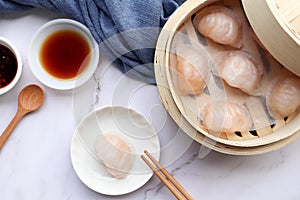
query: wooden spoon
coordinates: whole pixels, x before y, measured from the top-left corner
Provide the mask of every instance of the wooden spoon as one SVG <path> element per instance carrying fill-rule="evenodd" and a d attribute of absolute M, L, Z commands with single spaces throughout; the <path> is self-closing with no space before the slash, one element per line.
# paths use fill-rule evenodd
<path fill-rule="evenodd" d="M 25 115 L 30 112 L 37 110 L 42 104 L 44 100 L 44 93 L 42 89 L 37 85 L 32 84 L 23 88 L 18 97 L 18 109 L 14 117 L 8 126 L 4 131 L 0 137 L 0 151 L 3 146 L 13 130 L 17 124 L 22 118 Z"/>

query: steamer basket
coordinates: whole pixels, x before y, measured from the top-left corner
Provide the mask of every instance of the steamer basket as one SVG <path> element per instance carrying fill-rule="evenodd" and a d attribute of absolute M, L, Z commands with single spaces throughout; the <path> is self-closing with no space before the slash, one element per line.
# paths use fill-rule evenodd
<path fill-rule="evenodd" d="M 255 134 L 249 133 L 239 133 L 239 135 L 233 135 L 229 138 L 223 135 L 217 136 L 209 133 L 204 128 L 197 126 L 197 116 L 195 117 L 191 111 L 185 107 L 184 102 L 176 92 L 172 83 L 172 74 L 170 71 L 170 54 L 173 40 L 177 31 L 188 23 L 192 16 L 194 14 L 199 10 L 211 4 L 224 1 L 210 0 L 189 0 L 180 7 L 172 16 L 168 21 L 161 32 L 157 45 L 155 57 L 155 73 L 158 87 L 162 101 L 166 109 L 177 124 L 190 136 L 200 143 L 210 148 L 220 152 L 237 155 L 247 155 L 263 153 L 277 149 L 287 144 L 299 136 L 300 122 L 300 115 L 298 114 L 291 116 L 286 120 L 282 120 L 271 126 L 265 127 L 255 131 Z"/>

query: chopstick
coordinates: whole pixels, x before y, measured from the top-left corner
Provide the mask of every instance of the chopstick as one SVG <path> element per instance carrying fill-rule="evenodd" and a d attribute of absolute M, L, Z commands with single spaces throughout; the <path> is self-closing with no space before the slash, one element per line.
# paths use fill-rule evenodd
<path fill-rule="evenodd" d="M 156 175 L 163 183 L 173 194 L 177 199 L 182 200 L 189 199 L 187 200 L 192 200 L 193 198 L 174 178 L 167 170 L 163 168 L 147 150 L 144 150 L 144 152 L 150 159 L 153 163 L 153 164 L 143 155 L 141 155 L 141 157 L 145 162 L 152 170 Z M 154 167 L 156 166 L 157 168 Z"/>

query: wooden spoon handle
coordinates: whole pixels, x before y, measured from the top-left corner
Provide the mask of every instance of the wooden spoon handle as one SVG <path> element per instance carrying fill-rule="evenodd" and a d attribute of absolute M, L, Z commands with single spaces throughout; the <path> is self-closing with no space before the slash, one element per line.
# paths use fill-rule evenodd
<path fill-rule="evenodd" d="M 18 110 L 14 117 L 11 121 L 10 123 L 4 131 L 0 137 L 0 151 L 9 137 L 11 133 L 16 126 L 17 124 L 27 112 L 23 111 L 25 110 L 19 109 Z"/>

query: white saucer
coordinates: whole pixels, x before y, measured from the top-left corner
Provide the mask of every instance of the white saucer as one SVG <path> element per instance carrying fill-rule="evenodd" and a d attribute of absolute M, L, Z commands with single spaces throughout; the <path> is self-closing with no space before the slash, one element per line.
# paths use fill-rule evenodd
<path fill-rule="evenodd" d="M 132 109 L 119 106 L 113 106 L 111 107 L 106 107 L 92 112 L 80 122 L 74 133 L 71 145 L 71 157 L 73 166 L 76 173 L 82 182 L 91 189 L 97 192 L 108 195 L 120 195 L 132 192 L 145 184 L 151 177 L 153 173 L 140 157 L 140 156 L 146 148 L 158 161 L 160 156 L 160 146 L 159 139 L 154 129 L 143 116 Z M 106 170 L 104 165 L 97 159 L 95 151 L 95 143 L 97 135 L 111 131 L 116 131 L 126 136 L 134 146 L 136 155 L 135 161 L 133 166 L 127 177 L 123 179 L 117 179 L 112 177 Z"/>

